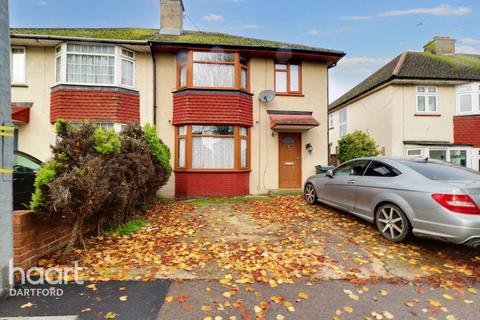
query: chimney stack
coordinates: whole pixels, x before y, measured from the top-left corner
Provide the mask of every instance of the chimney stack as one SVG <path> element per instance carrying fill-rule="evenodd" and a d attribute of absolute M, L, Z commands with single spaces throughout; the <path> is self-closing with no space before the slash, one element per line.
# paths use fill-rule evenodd
<path fill-rule="evenodd" d="M 423 47 L 424 48 L 424 52 L 429 52 L 433 54 L 446 55 L 454 55 L 455 53 L 455 42 L 456 40 L 449 37 L 435 36 L 432 40 Z"/>
<path fill-rule="evenodd" d="M 183 32 L 183 22 L 184 6 L 182 0 L 160 0 L 160 34 L 169 35 L 181 35 Z"/>

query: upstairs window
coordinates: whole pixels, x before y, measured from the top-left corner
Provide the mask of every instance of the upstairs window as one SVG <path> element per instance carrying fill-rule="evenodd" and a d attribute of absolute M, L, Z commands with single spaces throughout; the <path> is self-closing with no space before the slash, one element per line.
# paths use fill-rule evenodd
<path fill-rule="evenodd" d="M 109 45 L 67 43 L 61 45 L 56 49 L 55 74 L 56 83 L 63 83 L 83 85 L 114 85 L 130 87 L 134 87 L 134 66 L 135 56 L 134 52 L 117 46 Z"/>
<path fill-rule="evenodd" d="M 233 89 L 249 90 L 248 67 L 248 58 L 241 57 L 239 53 L 202 51 L 189 51 L 187 52 L 182 52 L 177 55 L 177 88 L 183 88 L 187 87 L 200 88 Z"/>
<path fill-rule="evenodd" d="M 339 125 L 339 132 L 340 138 L 344 137 L 348 133 L 347 126 L 347 108 L 344 108 L 339 111 L 340 124 Z"/>
<path fill-rule="evenodd" d="M 275 63 L 275 90 L 277 94 L 289 94 L 293 95 L 297 94 L 301 94 L 301 64 L 297 63 Z"/>
<path fill-rule="evenodd" d="M 329 129 L 333 129 L 334 127 L 334 116 L 333 114 L 329 114 L 328 121 L 329 119 Z"/>
<path fill-rule="evenodd" d="M 480 113 L 480 84 L 474 83 L 463 85 L 457 87 L 457 114 L 463 114 Z"/>
<path fill-rule="evenodd" d="M 437 87 L 431 86 L 420 86 L 416 88 L 416 113 L 433 113 L 437 112 Z"/>
<path fill-rule="evenodd" d="M 193 87 L 199 87 L 230 88 L 234 87 L 235 81 L 235 55 L 230 53 L 199 52 L 193 52 Z"/>
<path fill-rule="evenodd" d="M 11 84 L 26 84 L 26 59 L 25 48 L 21 47 L 11 47 L 11 59 L 10 63 L 11 69 Z"/>

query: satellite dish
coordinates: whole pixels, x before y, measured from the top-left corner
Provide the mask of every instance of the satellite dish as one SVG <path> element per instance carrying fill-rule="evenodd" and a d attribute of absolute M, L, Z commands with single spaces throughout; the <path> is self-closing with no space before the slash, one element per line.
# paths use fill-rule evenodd
<path fill-rule="evenodd" d="M 275 92 L 272 90 L 265 90 L 259 93 L 259 100 L 263 102 L 268 103 L 273 101 L 275 97 Z"/>

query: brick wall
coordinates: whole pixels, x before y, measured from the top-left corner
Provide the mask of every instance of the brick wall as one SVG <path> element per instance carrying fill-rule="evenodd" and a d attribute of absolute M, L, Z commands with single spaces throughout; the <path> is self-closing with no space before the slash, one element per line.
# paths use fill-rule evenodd
<path fill-rule="evenodd" d="M 173 103 L 173 125 L 186 124 L 221 124 L 253 126 L 253 103 L 251 95 L 237 91 L 191 90 L 184 90 L 174 94 Z"/>
<path fill-rule="evenodd" d="M 476 115 L 471 116 L 458 116 L 454 117 L 454 144 L 465 144 L 472 145 L 476 147 L 480 147 L 480 116 Z"/>
<path fill-rule="evenodd" d="M 54 122 L 60 118 L 67 120 L 82 120 L 86 119 L 90 120 L 105 121 L 124 123 L 138 123 L 140 120 L 140 100 L 139 93 L 136 91 L 112 87 L 101 87 L 97 88 L 85 87 L 85 88 L 65 86 L 58 86 L 52 89 L 51 100 L 50 121 Z"/>
<path fill-rule="evenodd" d="M 26 269 L 35 265 L 40 257 L 44 256 L 65 246 L 70 238 L 70 229 L 65 223 L 53 222 L 46 222 L 40 219 L 31 211 L 15 211 L 13 214 L 13 223 L 14 265 Z"/>
<path fill-rule="evenodd" d="M 181 172 L 177 171 L 175 174 L 175 193 L 177 197 L 213 197 L 236 196 L 246 195 L 249 194 L 249 180 L 250 172 Z"/>

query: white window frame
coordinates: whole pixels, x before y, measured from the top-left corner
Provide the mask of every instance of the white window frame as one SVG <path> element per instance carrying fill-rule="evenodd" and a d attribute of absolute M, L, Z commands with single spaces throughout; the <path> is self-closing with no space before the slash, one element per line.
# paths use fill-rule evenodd
<path fill-rule="evenodd" d="M 333 129 L 334 127 L 334 123 L 335 117 L 334 119 L 334 114 L 332 113 L 333 114 L 329 114 L 328 122 L 329 124 L 329 129 Z"/>
<path fill-rule="evenodd" d="M 54 66 L 55 64 L 54 81 L 55 85 L 62 84 L 86 86 L 116 87 L 123 87 L 131 89 L 135 87 L 135 63 L 136 53 L 133 51 L 121 46 L 117 46 L 109 44 L 88 43 L 82 42 L 65 42 L 55 48 L 55 57 Z M 67 54 L 90 55 L 97 55 L 114 56 L 114 80 L 112 84 L 81 83 L 75 82 L 67 82 Z M 82 53 L 67 53 L 67 44 L 93 45 L 100 46 L 114 46 L 114 54 Z M 133 84 L 131 85 L 122 84 L 122 67 L 121 69 L 122 60 L 133 62 L 133 74 L 132 76 Z M 56 60 L 60 55 L 61 61 L 60 79 L 56 79 L 57 71 Z M 132 53 L 133 57 L 123 55 L 122 50 L 125 50 Z"/>
<path fill-rule="evenodd" d="M 27 81 L 27 70 L 26 47 L 22 46 L 11 46 L 10 51 L 10 69 L 11 85 L 26 85 Z M 23 82 L 14 82 L 13 79 L 13 49 L 22 49 L 23 51 L 23 61 L 24 69 Z"/>
<path fill-rule="evenodd" d="M 415 98 L 416 106 L 416 113 L 425 114 L 435 114 L 439 113 L 439 106 L 438 91 L 438 87 L 436 86 L 417 86 L 415 90 L 416 94 Z M 422 96 L 425 97 L 425 111 L 419 110 L 418 98 Z M 428 110 L 429 106 L 429 97 L 435 97 L 435 111 Z M 434 88 L 435 89 L 435 93 L 428 92 L 430 88 Z M 424 88 L 424 92 L 419 92 L 420 88 Z"/>
<path fill-rule="evenodd" d="M 117 59 L 115 59 L 116 64 L 115 62 L 116 71 L 118 74 L 119 83 L 121 86 L 130 87 L 130 88 L 134 87 L 135 83 L 135 52 L 122 47 L 117 46 L 115 50 L 120 52 L 116 54 L 119 56 L 118 63 L 118 69 L 117 66 Z M 133 67 L 132 76 L 132 85 L 124 84 L 122 82 L 122 61 L 124 60 L 132 63 Z M 123 54 L 124 50 L 132 54 L 132 56 L 131 57 Z"/>
<path fill-rule="evenodd" d="M 345 108 L 339 110 L 339 137 L 341 138 L 348 134 L 348 114 L 346 106 Z M 346 114 L 345 115 L 345 120 L 346 121 L 342 122 L 342 113 Z M 345 132 L 342 135 L 342 130 L 343 128 Z"/>
<path fill-rule="evenodd" d="M 480 114 L 480 83 L 476 83 L 472 82 L 467 84 L 460 85 L 456 87 L 456 109 L 457 115 Z M 460 98 L 465 95 L 471 95 L 471 103 L 472 103 L 470 111 L 461 111 L 460 104 Z"/>
<path fill-rule="evenodd" d="M 476 158 L 474 156 L 476 152 L 476 148 L 465 147 L 459 146 L 450 146 L 452 147 L 446 146 L 445 147 L 439 146 L 411 146 L 405 148 L 405 155 L 408 157 L 418 157 L 418 155 L 408 155 L 408 151 L 415 150 L 420 150 L 420 157 L 430 157 L 430 151 L 445 151 L 445 161 L 450 163 L 451 159 L 451 151 L 466 151 L 466 168 L 477 169 L 474 162 Z"/>
<path fill-rule="evenodd" d="M 422 148 L 407 148 L 406 151 L 406 156 L 409 157 L 419 157 L 423 156 L 423 152 Z M 409 152 L 411 151 L 418 151 L 421 153 L 418 155 L 410 155 Z"/>

